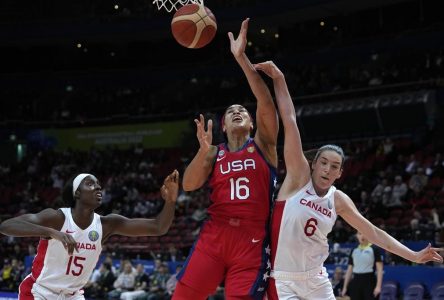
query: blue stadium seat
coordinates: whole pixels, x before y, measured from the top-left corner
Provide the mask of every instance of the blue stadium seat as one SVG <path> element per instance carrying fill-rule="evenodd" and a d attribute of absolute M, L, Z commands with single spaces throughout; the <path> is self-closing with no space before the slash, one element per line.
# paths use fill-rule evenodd
<path fill-rule="evenodd" d="M 432 300 L 444 300 L 444 281 L 440 282 L 438 282 L 438 283 L 434 285 L 431 292 Z"/>
<path fill-rule="evenodd" d="M 415 282 L 414 283 L 410 283 L 404 290 L 404 295 L 403 299 L 406 300 L 423 300 L 425 291 L 424 287 L 421 283 Z"/>
<path fill-rule="evenodd" d="M 386 281 L 388 282 L 383 282 L 380 295 L 380 300 L 397 300 L 398 289 L 398 285 L 396 282 L 392 281 Z"/>

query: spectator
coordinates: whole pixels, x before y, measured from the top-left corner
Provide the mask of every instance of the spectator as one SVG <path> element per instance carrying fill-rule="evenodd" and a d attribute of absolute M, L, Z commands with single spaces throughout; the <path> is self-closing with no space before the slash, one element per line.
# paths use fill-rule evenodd
<path fill-rule="evenodd" d="M 177 277 L 179 273 L 182 269 L 182 265 L 177 265 L 176 267 L 176 271 L 175 273 L 171 275 L 166 284 L 166 290 L 167 294 L 171 297 L 173 295 L 177 282 Z"/>
<path fill-rule="evenodd" d="M 403 202 L 404 199 L 407 194 L 408 190 L 407 185 L 402 181 L 402 177 L 398 174 L 395 178 L 395 181 L 392 190 L 392 194 L 390 204 L 390 206 L 402 206 Z"/>
<path fill-rule="evenodd" d="M 123 271 L 118 277 L 116 281 L 115 281 L 113 285 L 114 289 L 108 293 L 108 299 L 119 299 L 121 294 L 124 292 L 134 290 L 135 286 L 135 273 L 133 272 L 131 263 L 127 262 L 124 266 Z"/>
<path fill-rule="evenodd" d="M 428 180 L 428 177 L 425 175 L 424 170 L 423 168 L 419 167 L 416 172 L 410 179 L 409 184 L 409 188 L 415 192 L 416 193 L 420 193 L 427 184 Z"/>
<path fill-rule="evenodd" d="M 120 299 L 123 300 L 131 300 L 141 298 L 145 298 L 148 294 L 146 290 L 147 290 L 149 283 L 149 278 L 147 274 L 145 272 L 144 267 L 142 264 L 138 264 L 136 268 L 135 285 L 134 291 L 130 291 L 124 292 L 120 295 Z"/>

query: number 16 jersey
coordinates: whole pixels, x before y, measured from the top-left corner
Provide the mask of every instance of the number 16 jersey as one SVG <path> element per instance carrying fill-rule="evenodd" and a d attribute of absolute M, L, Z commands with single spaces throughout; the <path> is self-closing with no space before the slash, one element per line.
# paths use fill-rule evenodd
<path fill-rule="evenodd" d="M 268 222 L 273 195 L 276 184 L 276 169 L 267 163 L 260 150 L 251 137 L 240 150 L 234 152 L 230 152 L 225 144 L 218 145 L 218 151 L 209 183 L 211 190 L 210 198 L 212 203 L 208 210 L 209 215 L 214 217 L 235 218 L 253 221 Z"/>

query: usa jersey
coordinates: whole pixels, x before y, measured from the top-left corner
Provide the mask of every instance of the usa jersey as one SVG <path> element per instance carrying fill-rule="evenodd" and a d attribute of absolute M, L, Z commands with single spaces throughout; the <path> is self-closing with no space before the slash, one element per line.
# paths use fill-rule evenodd
<path fill-rule="evenodd" d="M 77 244 L 79 252 L 75 250 L 72 256 L 69 256 L 67 251 L 60 241 L 52 239 L 41 239 L 38 246 L 37 253 L 32 265 L 32 276 L 36 283 L 56 293 L 74 293 L 82 289 L 90 277 L 97 263 L 102 249 L 101 245 L 102 235 L 102 226 L 99 214 L 95 214 L 92 223 L 84 230 L 80 229 L 73 220 L 70 208 L 61 208 L 60 210 L 65 214 L 65 220 L 61 231 L 72 235 Z"/>
<path fill-rule="evenodd" d="M 251 137 L 240 150 L 233 152 L 229 151 L 226 144 L 222 144 L 218 145 L 218 150 L 212 173 L 209 182 L 211 190 L 210 198 L 212 203 L 208 210 L 210 216 L 245 219 L 265 222 L 269 219 L 271 203 L 276 183 L 276 169 L 268 164 L 260 150 Z"/>
<path fill-rule="evenodd" d="M 277 201 L 273 212 L 271 237 L 272 243 L 272 251 L 273 271 L 296 272 L 306 272 L 322 266 L 329 254 L 329 249 L 327 236 L 331 231 L 337 217 L 335 209 L 334 196 L 336 189 L 333 185 L 324 197 L 320 197 L 316 194 L 311 180 L 293 196 L 285 201 Z"/>

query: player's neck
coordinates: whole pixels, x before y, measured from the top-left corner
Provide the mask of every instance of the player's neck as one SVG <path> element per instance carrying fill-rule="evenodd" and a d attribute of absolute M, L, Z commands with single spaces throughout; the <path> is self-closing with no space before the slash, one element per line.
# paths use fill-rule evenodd
<path fill-rule="evenodd" d="M 243 147 L 250 137 L 249 135 L 230 135 L 232 136 L 228 136 L 228 140 L 227 145 L 228 149 L 230 152 L 234 152 L 239 150 Z"/>
<path fill-rule="evenodd" d="M 84 230 L 85 229 L 92 223 L 94 216 L 94 211 L 93 211 L 89 208 L 85 208 L 78 205 L 75 206 L 77 207 L 71 208 L 71 212 L 73 219 L 77 226 Z"/>

